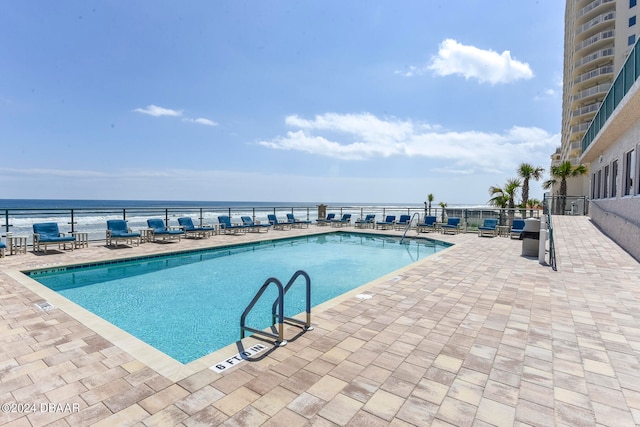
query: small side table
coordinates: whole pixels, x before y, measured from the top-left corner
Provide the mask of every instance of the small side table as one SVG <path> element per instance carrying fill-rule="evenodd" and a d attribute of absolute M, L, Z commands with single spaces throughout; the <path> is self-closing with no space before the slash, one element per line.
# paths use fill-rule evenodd
<path fill-rule="evenodd" d="M 27 246 L 27 237 L 15 236 L 6 236 L 7 246 L 9 250 L 9 255 L 17 254 L 21 253 L 26 254 Z"/>
<path fill-rule="evenodd" d="M 72 232 L 74 233 L 71 233 L 76 239 L 74 248 L 87 248 L 88 246 L 88 233 L 86 232 Z"/>
<path fill-rule="evenodd" d="M 143 228 L 139 230 L 141 236 L 140 241 L 140 243 L 144 243 L 149 242 L 153 240 L 153 229 L 149 228 Z"/>
<path fill-rule="evenodd" d="M 498 235 L 502 237 L 509 237 L 510 231 L 510 226 L 506 226 L 498 226 Z"/>

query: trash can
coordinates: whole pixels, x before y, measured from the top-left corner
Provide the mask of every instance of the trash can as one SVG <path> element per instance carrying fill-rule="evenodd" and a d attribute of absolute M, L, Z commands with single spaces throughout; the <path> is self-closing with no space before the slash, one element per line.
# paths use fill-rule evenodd
<path fill-rule="evenodd" d="M 530 218 L 525 220 L 525 224 L 522 235 L 522 256 L 533 257 L 538 257 L 539 251 L 540 229 L 540 220 L 538 219 Z"/>

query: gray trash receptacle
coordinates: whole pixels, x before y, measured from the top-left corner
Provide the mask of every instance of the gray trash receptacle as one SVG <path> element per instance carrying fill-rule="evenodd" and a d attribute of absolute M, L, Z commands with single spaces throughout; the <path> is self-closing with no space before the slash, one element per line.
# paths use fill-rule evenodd
<path fill-rule="evenodd" d="M 530 218 L 525 220 L 525 224 L 522 235 L 522 255 L 530 257 L 538 257 L 539 251 L 540 229 L 540 220 L 538 219 Z"/>

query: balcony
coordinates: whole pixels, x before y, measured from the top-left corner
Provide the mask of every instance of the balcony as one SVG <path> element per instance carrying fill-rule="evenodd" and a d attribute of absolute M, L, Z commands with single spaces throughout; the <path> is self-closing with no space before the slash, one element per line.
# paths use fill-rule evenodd
<path fill-rule="evenodd" d="M 577 37 L 581 34 L 596 27 L 601 24 L 610 22 L 614 23 L 615 18 L 616 14 L 615 11 L 613 11 L 596 17 L 587 22 L 576 29 L 575 36 Z"/>
<path fill-rule="evenodd" d="M 596 47 L 599 42 L 604 42 L 611 39 L 615 38 L 615 30 L 610 30 L 604 31 L 586 39 L 579 43 L 575 46 L 574 51 L 575 52 L 591 47 Z"/>
<path fill-rule="evenodd" d="M 590 124 L 590 120 L 589 122 L 579 124 L 571 127 L 571 134 L 582 132 L 585 132 L 588 128 Z"/>
<path fill-rule="evenodd" d="M 573 102 L 577 102 L 592 97 L 600 95 L 605 95 L 608 91 L 612 85 L 611 83 L 605 83 L 587 89 L 576 93 L 573 97 Z"/>
<path fill-rule="evenodd" d="M 599 77 L 603 77 L 605 76 L 609 77 L 613 80 L 613 65 L 608 65 L 590 71 L 582 74 L 575 78 L 573 82 L 574 85 L 577 85 Z"/>
<path fill-rule="evenodd" d="M 616 1 L 614 0 L 595 0 L 583 8 L 578 11 L 576 15 L 576 20 L 593 11 L 601 6 L 606 5 L 610 3 L 614 3 Z"/>
<path fill-rule="evenodd" d="M 587 66 L 595 66 L 599 62 L 603 62 L 603 60 L 611 60 L 614 55 L 614 47 L 608 47 L 581 58 L 577 60 L 574 64 L 574 70 Z"/>
<path fill-rule="evenodd" d="M 595 114 L 598 110 L 600 108 L 601 102 L 597 102 L 577 109 L 572 111 L 571 114 L 571 118 L 574 119 L 582 116 L 589 115 L 595 115 Z"/>

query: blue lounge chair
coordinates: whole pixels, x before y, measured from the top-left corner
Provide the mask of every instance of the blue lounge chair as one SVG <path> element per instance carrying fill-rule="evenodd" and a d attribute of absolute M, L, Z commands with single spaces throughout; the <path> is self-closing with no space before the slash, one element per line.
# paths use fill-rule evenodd
<path fill-rule="evenodd" d="M 331 222 L 331 226 L 334 227 L 342 227 L 343 225 L 348 226 L 350 223 L 351 218 L 352 214 L 343 214 L 341 218 L 339 219 L 333 219 Z"/>
<path fill-rule="evenodd" d="M 376 222 L 376 229 L 380 228 L 385 229 L 386 229 L 393 226 L 395 222 L 395 215 L 387 215 L 384 221 L 382 221 Z"/>
<path fill-rule="evenodd" d="M 138 245 L 140 244 L 141 234 L 138 232 L 133 232 L 129 229 L 125 220 L 107 220 L 106 241 L 106 245 L 110 246 L 114 243 L 117 248 L 118 244 L 118 241 L 123 241 L 127 243 L 133 244 L 134 240 Z"/>
<path fill-rule="evenodd" d="M 367 214 L 365 218 L 363 219 L 361 218 L 355 221 L 354 225 L 358 228 L 373 228 L 375 221 L 375 214 Z"/>
<path fill-rule="evenodd" d="M 5 253 L 6 245 L 5 243 L 0 241 L 0 258 L 4 258 L 5 257 Z"/>
<path fill-rule="evenodd" d="M 218 220 L 220 224 L 221 230 L 223 232 L 226 234 L 237 234 L 241 232 L 245 233 L 248 229 L 247 225 L 239 224 L 232 224 L 230 216 L 224 215 L 222 216 L 218 216 Z"/>
<path fill-rule="evenodd" d="M 456 217 L 449 217 L 447 221 L 447 224 L 443 224 L 441 227 L 442 233 L 445 234 L 449 233 L 449 232 L 457 234 L 460 230 L 460 218 Z"/>
<path fill-rule="evenodd" d="M 184 233 L 186 238 L 191 235 L 197 238 L 205 238 L 210 236 L 215 233 L 215 228 L 210 226 L 200 227 L 195 227 L 194 223 L 190 217 L 183 217 L 178 218 L 178 222 Z"/>
<path fill-rule="evenodd" d="M 521 237 L 524 232 L 525 221 L 522 219 L 514 219 L 512 223 L 512 226 L 510 232 L 510 237 L 512 238 L 517 237 L 515 238 L 521 239 Z"/>
<path fill-rule="evenodd" d="M 437 220 L 437 216 L 425 216 L 423 222 L 421 223 L 416 224 L 416 229 L 417 233 L 424 231 L 428 232 L 429 231 L 435 231 L 436 224 Z"/>
<path fill-rule="evenodd" d="M 271 228 L 271 224 L 261 224 L 263 223 L 257 224 L 255 223 L 250 216 L 242 216 L 241 219 L 243 221 L 243 225 L 247 226 L 247 231 L 254 232 L 259 232 L 264 229 L 266 233 Z"/>
<path fill-rule="evenodd" d="M 70 249 L 73 250 L 75 246 L 75 236 L 67 236 L 59 231 L 58 224 L 54 222 L 47 223 L 39 223 L 33 224 L 33 237 L 34 251 L 39 252 L 43 246 L 46 253 L 48 244 L 57 244 L 59 249 L 66 249 L 68 244 L 70 245 Z"/>
<path fill-rule="evenodd" d="M 498 228 L 497 229 L 498 219 L 486 218 L 481 226 L 478 227 L 478 236 L 489 235 L 493 237 L 497 236 Z"/>
<path fill-rule="evenodd" d="M 268 219 L 269 223 L 273 226 L 274 229 L 279 230 L 291 229 L 292 226 L 293 225 L 287 222 L 279 222 L 276 215 L 274 214 L 268 214 Z"/>
<path fill-rule="evenodd" d="M 316 221 L 318 226 L 324 226 L 330 224 L 333 219 L 335 219 L 335 213 L 330 213 L 328 214 L 327 214 L 326 218 L 318 218 Z"/>
<path fill-rule="evenodd" d="M 312 221 L 304 220 L 300 220 L 296 219 L 293 213 L 287 213 L 287 222 L 291 224 L 293 226 L 291 227 L 307 228 L 311 222 Z"/>
<path fill-rule="evenodd" d="M 395 222 L 394 227 L 396 229 L 403 229 L 409 224 L 411 220 L 411 216 L 409 215 L 401 215 L 398 221 Z"/>
<path fill-rule="evenodd" d="M 160 239 L 164 242 L 169 239 L 173 239 L 177 238 L 179 242 L 184 233 L 183 230 L 170 229 L 165 226 L 164 220 L 160 219 L 148 219 L 147 222 L 148 227 L 152 230 L 152 238 L 154 242 Z"/>

